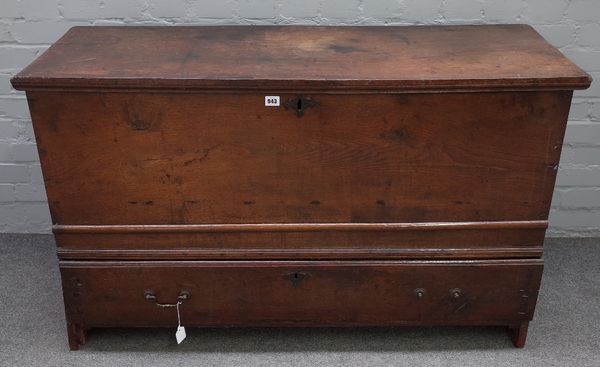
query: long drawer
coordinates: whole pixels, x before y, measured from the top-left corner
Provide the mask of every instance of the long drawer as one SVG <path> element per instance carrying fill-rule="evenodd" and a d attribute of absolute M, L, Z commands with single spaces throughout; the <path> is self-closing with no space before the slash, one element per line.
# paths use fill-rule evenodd
<path fill-rule="evenodd" d="M 543 267 L 543 260 L 497 260 L 493 261 L 298 261 L 189 261 L 103 262 L 65 261 L 60 263 L 68 321 L 83 328 L 101 326 L 172 326 L 177 324 L 176 310 L 171 307 L 159 307 L 156 303 L 175 303 L 180 299 L 182 324 L 192 326 L 328 326 L 431 324 L 513 325 L 532 319 Z"/>

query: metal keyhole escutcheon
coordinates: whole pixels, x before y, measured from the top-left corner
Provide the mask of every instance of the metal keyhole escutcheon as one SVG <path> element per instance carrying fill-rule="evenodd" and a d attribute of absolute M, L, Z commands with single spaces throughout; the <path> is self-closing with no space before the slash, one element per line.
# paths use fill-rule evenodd
<path fill-rule="evenodd" d="M 318 102 L 313 99 L 309 97 L 298 96 L 298 97 L 286 100 L 284 103 L 285 110 L 292 110 L 296 115 L 299 118 L 303 117 L 306 109 L 311 108 L 318 106 Z"/>
<path fill-rule="evenodd" d="M 304 272 L 289 272 L 291 273 L 286 273 L 282 274 L 282 277 L 287 280 L 291 282 L 294 287 L 298 286 L 301 283 L 307 279 L 311 277 L 311 274 Z"/>

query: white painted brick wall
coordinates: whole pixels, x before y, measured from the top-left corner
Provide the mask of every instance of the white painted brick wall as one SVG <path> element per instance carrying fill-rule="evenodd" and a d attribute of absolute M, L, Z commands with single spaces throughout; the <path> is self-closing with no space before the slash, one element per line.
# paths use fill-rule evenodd
<path fill-rule="evenodd" d="M 551 235 L 570 236 L 600 236 L 600 0 L 218 0 L 0 0 L 0 232 L 47 232 L 51 226 L 32 127 L 24 95 L 10 88 L 9 78 L 34 59 L 70 27 L 78 25 L 139 24 L 303 24 L 378 25 L 482 23 L 530 23 L 547 39 L 592 75 L 596 81 L 589 90 L 575 92 L 551 213 Z"/>

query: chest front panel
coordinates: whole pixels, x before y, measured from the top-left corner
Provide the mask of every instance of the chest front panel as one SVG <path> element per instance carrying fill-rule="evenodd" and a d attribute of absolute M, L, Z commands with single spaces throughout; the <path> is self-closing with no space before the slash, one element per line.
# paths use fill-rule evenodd
<path fill-rule="evenodd" d="M 29 96 L 53 220 L 59 224 L 195 224 L 218 223 L 380 223 L 411 222 L 539 220 L 547 218 L 571 92 L 553 92 L 335 95 L 319 94 L 304 96 L 298 108 L 297 95 L 282 94 L 280 107 L 266 107 L 263 94 L 109 93 L 60 93 L 32 92 Z"/>

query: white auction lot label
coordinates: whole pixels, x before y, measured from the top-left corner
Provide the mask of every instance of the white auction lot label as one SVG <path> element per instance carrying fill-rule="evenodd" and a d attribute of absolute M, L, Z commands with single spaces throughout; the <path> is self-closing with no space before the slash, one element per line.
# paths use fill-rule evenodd
<path fill-rule="evenodd" d="M 265 106 L 280 106 L 280 97 L 278 96 L 265 96 Z"/>

